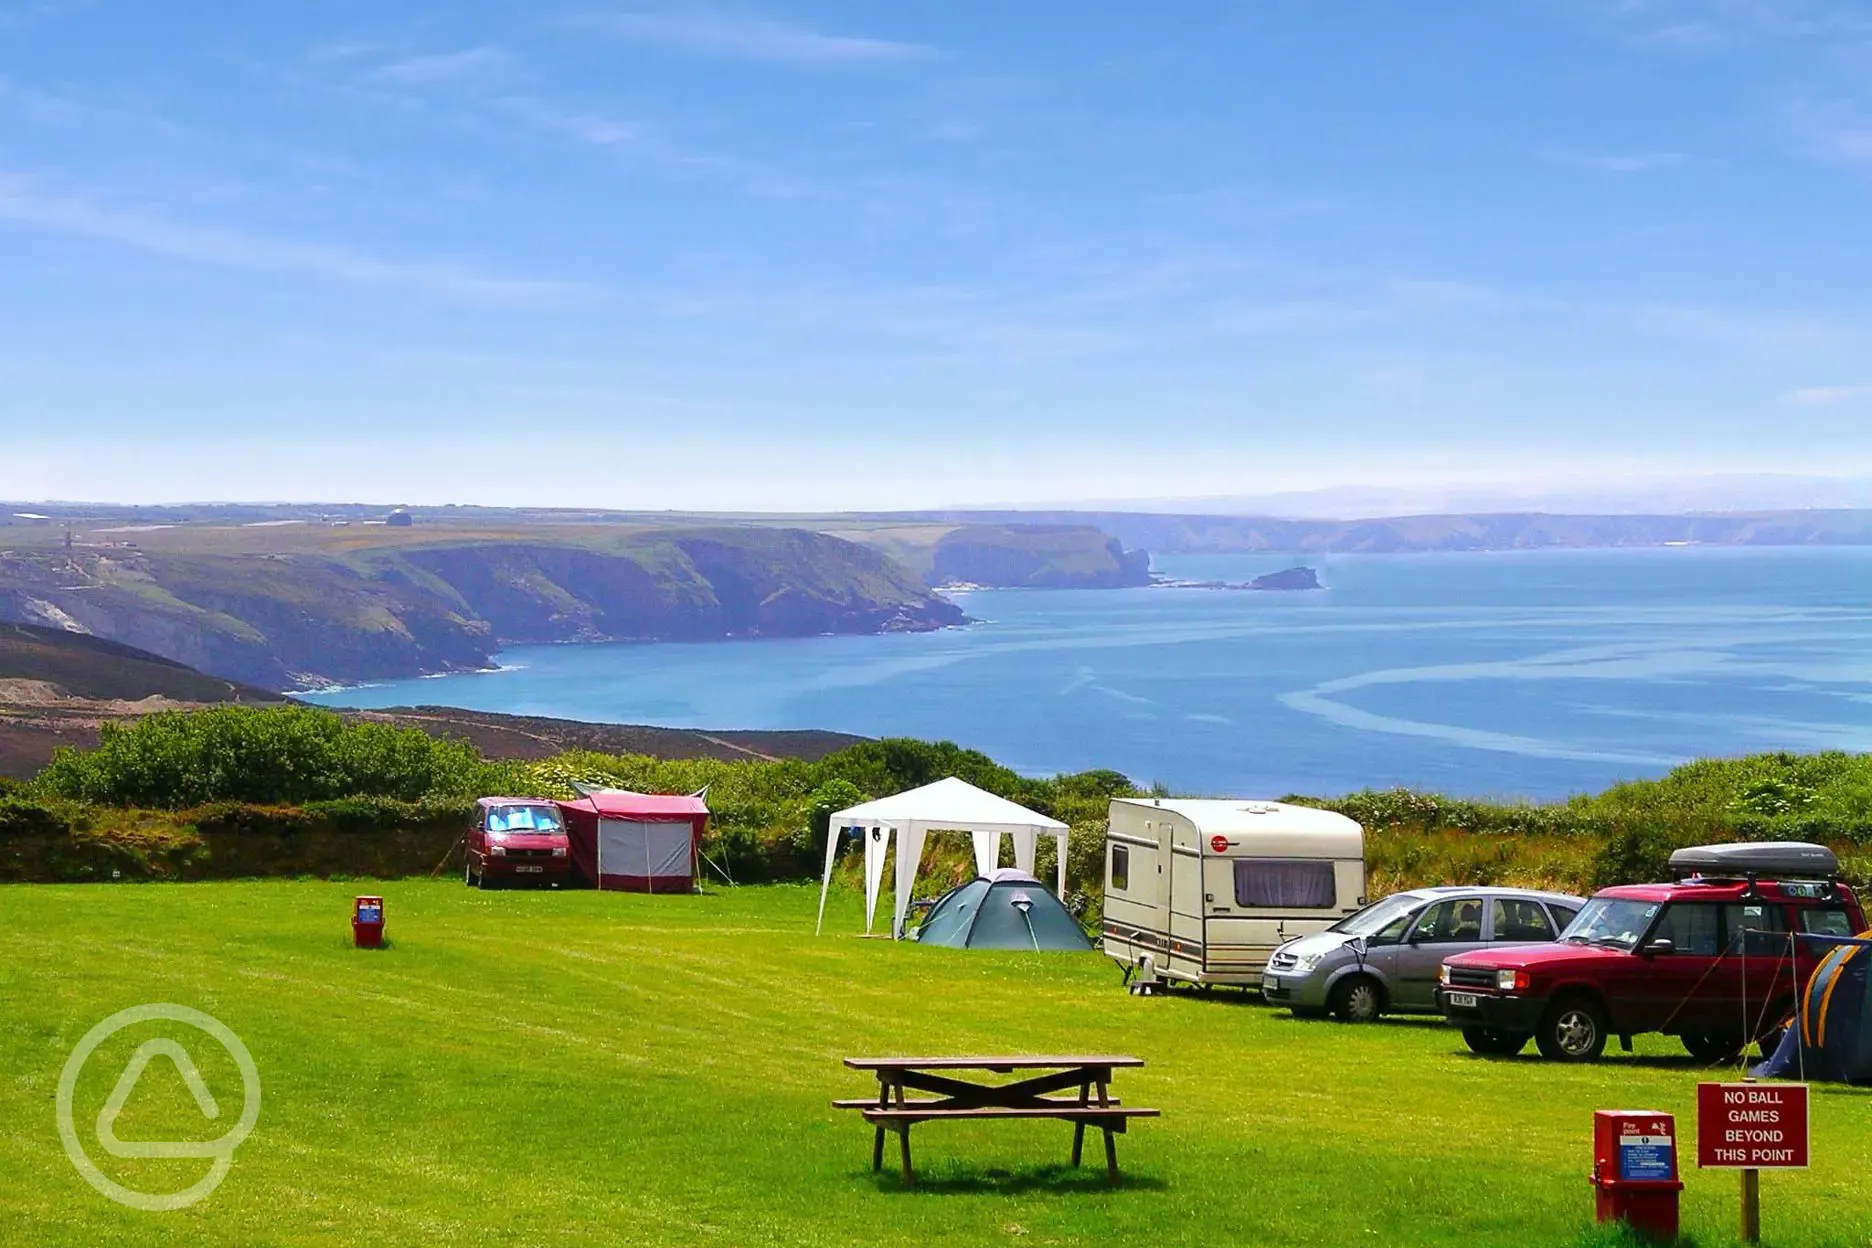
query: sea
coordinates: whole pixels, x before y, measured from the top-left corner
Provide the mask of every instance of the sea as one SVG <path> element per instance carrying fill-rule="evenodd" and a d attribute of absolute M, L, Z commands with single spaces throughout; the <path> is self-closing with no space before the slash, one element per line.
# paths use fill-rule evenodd
<path fill-rule="evenodd" d="M 1872 548 L 1689 548 L 1309 556 L 1326 588 L 1304 592 L 1158 587 L 1112 590 L 970 590 L 954 596 L 976 623 L 932 633 L 684 643 L 523 646 L 502 652 L 499 669 L 305 694 L 310 701 L 357 708 L 426 704 L 575 719 L 722 729 L 811 728 L 953 740 L 1031 775 L 1105 767 L 1185 795 L 1274 797 L 1403 785 L 1474 797 L 1552 799 L 1662 772 L 1689 759 L 1765 751 L 1872 750 Z M 1159 556 L 1154 569 L 1169 579 L 1240 581 L 1296 563 L 1292 555 Z"/>

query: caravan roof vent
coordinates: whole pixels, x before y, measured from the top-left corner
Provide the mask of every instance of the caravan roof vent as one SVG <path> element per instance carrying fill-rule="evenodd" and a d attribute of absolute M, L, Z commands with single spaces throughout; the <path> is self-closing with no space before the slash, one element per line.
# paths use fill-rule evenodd
<path fill-rule="evenodd" d="M 1280 809 L 1279 803 L 1259 801 L 1251 801 L 1243 805 L 1241 809 L 1246 813 L 1256 815 L 1264 815 L 1278 813 Z"/>
<path fill-rule="evenodd" d="M 1836 855 L 1824 845 L 1796 842 L 1734 843 L 1684 848 L 1672 853 L 1669 864 L 1672 875 L 1677 878 L 1695 875 L 1720 878 L 1781 878 L 1832 879 L 1840 875 Z"/>

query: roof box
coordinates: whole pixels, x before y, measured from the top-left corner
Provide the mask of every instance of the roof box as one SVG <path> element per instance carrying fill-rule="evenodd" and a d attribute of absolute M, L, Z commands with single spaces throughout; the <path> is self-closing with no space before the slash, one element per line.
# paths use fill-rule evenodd
<path fill-rule="evenodd" d="M 1673 876 L 1680 878 L 1691 875 L 1727 878 L 1833 878 L 1839 875 L 1839 864 L 1834 852 L 1822 845 L 1797 842 L 1733 843 L 1683 848 L 1671 853 L 1669 864 Z"/>

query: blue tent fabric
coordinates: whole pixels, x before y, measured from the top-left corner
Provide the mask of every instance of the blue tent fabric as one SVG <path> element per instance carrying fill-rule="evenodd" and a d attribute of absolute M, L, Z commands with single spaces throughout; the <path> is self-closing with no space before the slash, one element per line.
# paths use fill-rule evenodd
<path fill-rule="evenodd" d="M 1091 950 L 1091 941 L 1059 900 L 1033 877 L 1016 870 L 1002 869 L 954 888 L 934 904 L 915 933 L 919 943 L 962 948 L 1041 951 L 1056 950 Z"/>
<path fill-rule="evenodd" d="M 1807 941 L 1832 946 L 1811 974 L 1801 998 L 1796 1024 L 1787 1029 L 1774 1053 L 1749 1071 L 1755 1077 L 1792 1078 L 1860 1084 L 1872 1083 L 1872 957 L 1872 932 L 1854 938 L 1802 935 Z"/>

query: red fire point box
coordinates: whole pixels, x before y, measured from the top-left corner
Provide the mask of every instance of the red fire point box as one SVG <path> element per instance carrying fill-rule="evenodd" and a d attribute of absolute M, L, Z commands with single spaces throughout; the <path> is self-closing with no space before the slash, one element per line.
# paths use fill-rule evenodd
<path fill-rule="evenodd" d="M 1697 1084 L 1698 1167 L 1751 1169 L 1806 1168 L 1809 1163 L 1808 1086 L 1802 1084 L 1728 1083 L 1701 1083 Z"/>
<path fill-rule="evenodd" d="M 355 900 L 353 921 L 354 945 L 358 948 L 382 948 L 384 927 L 384 903 L 380 896 L 357 896 Z"/>
<path fill-rule="evenodd" d="M 1676 1241 L 1679 1225 L 1679 1195 L 1684 1186 L 1679 1176 L 1673 1115 L 1652 1110 L 1598 1110 L 1594 1116 L 1594 1160 L 1592 1180 L 1596 1196 L 1596 1215 L 1598 1222 L 1625 1221 L 1637 1234 L 1667 1243 Z"/>

